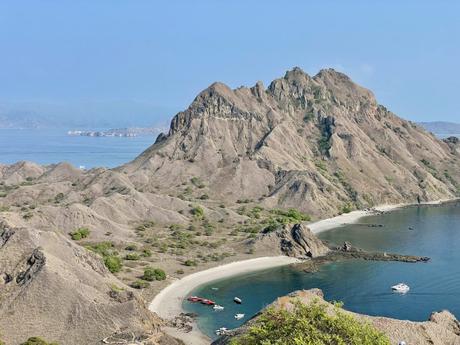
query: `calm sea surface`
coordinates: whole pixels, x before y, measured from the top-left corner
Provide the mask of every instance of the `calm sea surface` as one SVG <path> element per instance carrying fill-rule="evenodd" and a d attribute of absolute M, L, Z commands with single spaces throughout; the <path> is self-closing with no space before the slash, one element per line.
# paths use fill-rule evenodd
<path fill-rule="evenodd" d="M 225 307 L 225 311 L 217 312 L 206 306 L 184 302 L 184 309 L 199 314 L 198 323 L 202 331 L 215 339 L 214 330 L 221 327 L 233 328 L 239 326 L 265 306 L 278 297 L 299 289 L 320 288 L 324 291 L 327 300 L 343 301 L 347 309 L 361 313 L 413 320 L 426 320 L 432 311 L 448 309 L 460 318 L 460 204 L 440 207 L 432 206 L 417 207 L 394 211 L 388 214 L 363 218 L 359 223 L 375 223 L 384 224 L 384 228 L 372 228 L 362 225 L 349 225 L 323 233 L 320 238 L 331 242 L 341 243 L 346 240 L 367 250 L 377 250 L 432 257 L 431 262 L 417 264 L 356 261 L 348 261 L 326 265 L 319 272 L 312 274 L 303 273 L 288 267 L 265 270 L 210 283 L 196 289 L 192 294 L 203 296 L 214 300 Z M 389 287 L 400 282 L 405 282 L 412 288 L 407 295 L 392 294 Z M 235 305 L 232 300 L 236 295 L 243 299 L 243 305 Z M 243 313 L 247 316 L 238 322 L 234 318 L 235 313 Z"/>
<path fill-rule="evenodd" d="M 64 161 L 69 162 L 77 167 L 82 166 L 89 168 L 102 166 L 112 168 L 128 162 L 133 159 L 148 147 L 154 143 L 155 138 L 151 136 L 142 136 L 130 138 L 118 137 L 98 137 L 68 136 L 66 129 L 27 130 L 7 129 L 0 129 L 0 164 L 9 164 L 24 160 L 32 161 L 41 164 L 47 164 L 56 163 Z"/>

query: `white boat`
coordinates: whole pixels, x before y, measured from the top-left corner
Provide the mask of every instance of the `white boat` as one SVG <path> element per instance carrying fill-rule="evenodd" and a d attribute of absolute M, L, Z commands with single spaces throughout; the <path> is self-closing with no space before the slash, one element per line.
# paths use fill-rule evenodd
<path fill-rule="evenodd" d="M 228 329 L 226 327 L 222 327 L 220 328 L 215 331 L 216 335 L 220 335 L 218 336 L 224 335 L 228 333 Z"/>
<path fill-rule="evenodd" d="M 244 318 L 245 314 L 237 314 L 233 317 L 237 320 L 241 320 L 240 319 Z"/>
<path fill-rule="evenodd" d="M 240 298 L 236 297 L 234 297 L 234 302 L 238 304 L 241 304 L 242 302 L 242 300 Z"/>
<path fill-rule="evenodd" d="M 224 309 L 224 307 L 216 304 L 216 305 L 213 306 L 213 309 L 219 311 L 225 310 Z"/>
<path fill-rule="evenodd" d="M 392 291 L 399 293 L 407 293 L 410 289 L 410 287 L 404 283 L 400 283 L 391 287 Z"/>

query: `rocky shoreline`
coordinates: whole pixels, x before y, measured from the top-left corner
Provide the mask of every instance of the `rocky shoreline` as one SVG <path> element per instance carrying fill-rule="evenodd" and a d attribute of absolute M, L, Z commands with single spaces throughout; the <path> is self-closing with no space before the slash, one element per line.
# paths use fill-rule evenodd
<path fill-rule="evenodd" d="M 429 257 L 424 256 L 406 255 L 394 253 L 378 252 L 369 252 L 359 248 L 353 247 L 350 242 L 346 242 L 341 246 L 335 246 L 329 245 L 330 251 L 326 254 L 322 256 L 316 257 L 298 264 L 294 266 L 305 272 L 310 273 L 318 271 L 322 265 L 345 260 L 356 259 L 370 261 L 387 261 L 411 263 L 425 263 L 431 260 Z"/>

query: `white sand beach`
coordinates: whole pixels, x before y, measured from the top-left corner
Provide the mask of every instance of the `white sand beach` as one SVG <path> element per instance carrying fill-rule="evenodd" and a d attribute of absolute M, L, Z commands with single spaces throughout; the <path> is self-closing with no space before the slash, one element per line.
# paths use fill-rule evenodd
<path fill-rule="evenodd" d="M 299 262 L 298 259 L 282 256 L 274 257 L 262 257 L 230 263 L 192 274 L 174 282 L 161 291 L 153 300 L 149 306 L 149 309 L 165 319 L 171 319 L 183 312 L 182 307 L 182 302 L 189 292 L 195 288 L 211 281 L 229 277 L 235 275 L 286 265 Z M 172 336 L 178 337 L 188 345 L 198 345 L 209 344 L 210 340 L 197 329 L 195 324 L 193 331 L 188 333 L 176 329 L 166 328 L 165 331 Z"/>
<path fill-rule="evenodd" d="M 360 210 L 354 211 L 330 218 L 318 221 L 308 224 L 308 226 L 313 233 L 317 234 L 321 232 L 325 231 L 345 225 L 350 224 L 356 223 L 360 218 L 378 213 L 379 212 L 388 212 L 400 208 L 405 207 L 410 205 L 408 204 L 398 204 L 394 205 L 383 205 L 375 207 L 371 209 L 365 210 Z"/>

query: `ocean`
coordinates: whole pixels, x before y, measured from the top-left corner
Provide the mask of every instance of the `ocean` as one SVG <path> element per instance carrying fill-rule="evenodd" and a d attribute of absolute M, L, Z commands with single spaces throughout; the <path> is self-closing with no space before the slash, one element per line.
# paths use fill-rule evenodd
<path fill-rule="evenodd" d="M 69 136 L 66 129 L 0 129 L 0 164 L 10 164 L 24 160 L 46 165 L 61 162 L 68 162 L 77 167 L 82 166 L 86 168 L 101 167 L 112 168 L 129 162 L 154 143 L 156 138 L 152 136 L 124 137 L 99 137 Z"/>

